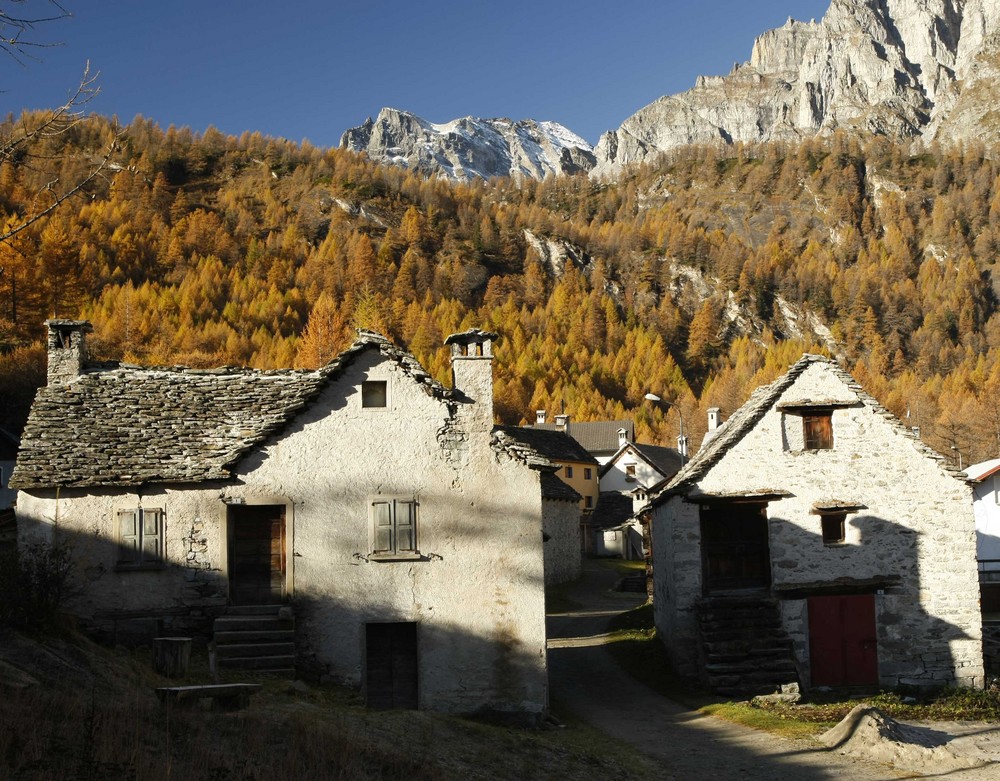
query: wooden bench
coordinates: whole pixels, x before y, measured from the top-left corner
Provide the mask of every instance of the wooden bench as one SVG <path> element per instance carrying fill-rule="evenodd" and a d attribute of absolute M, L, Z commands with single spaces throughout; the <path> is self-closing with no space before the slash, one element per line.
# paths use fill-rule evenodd
<path fill-rule="evenodd" d="M 249 703 L 250 696 L 261 689 L 261 684 L 234 683 L 229 684 L 195 685 L 156 688 L 156 693 L 161 703 L 180 707 L 189 706 L 203 699 L 211 699 L 218 707 L 228 710 L 237 710 L 246 707 Z"/>

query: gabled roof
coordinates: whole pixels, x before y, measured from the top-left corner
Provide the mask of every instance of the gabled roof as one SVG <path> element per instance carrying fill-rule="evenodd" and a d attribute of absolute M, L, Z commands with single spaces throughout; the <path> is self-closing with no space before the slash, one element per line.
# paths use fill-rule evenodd
<path fill-rule="evenodd" d="M 612 421 L 579 422 L 571 421 L 569 427 L 569 434 L 585 449 L 590 453 L 613 453 L 619 449 L 620 443 L 618 431 L 624 428 L 628 441 L 634 440 L 634 422 L 630 420 L 616 420 Z M 535 424 L 532 428 L 538 430 L 561 431 L 563 427 L 554 423 Z"/>
<path fill-rule="evenodd" d="M 682 465 L 683 460 L 679 451 L 673 448 L 648 444 L 626 442 L 608 462 L 601 467 L 600 476 L 605 476 L 626 452 L 633 452 L 668 479 L 678 472 Z"/>
<path fill-rule="evenodd" d="M 495 430 L 530 448 L 537 453 L 552 462 L 560 463 L 569 462 L 597 465 L 596 459 L 571 436 L 561 431 L 515 426 L 497 426 Z"/>
<path fill-rule="evenodd" d="M 969 481 L 977 483 L 980 482 L 1000 471 L 1000 457 L 969 466 L 964 472 Z"/>
<path fill-rule="evenodd" d="M 153 368 L 119 364 L 89 367 L 73 382 L 42 387 L 35 399 L 21 441 L 21 450 L 10 483 L 13 488 L 129 486 L 160 482 L 194 482 L 230 478 L 232 469 L 241 458 L 282 428 L 363 353 L 374 350 L 394 361 L 430 394 L 446 400 L 452 393 L 430 377 L 413 356 L 377 334 L 361 330 L 355 343 L 322 369 L 310 371 L 264 371 L 230 368 L 194 370 L 181 367 Z"/>
<path fill-rule="evenodd" d="M 942 469 L 958 479 L 964 479 L 964 475 L 946 463 L 943 457 L 925 444 L 858 384 L 856 380 L 832 360 L 820 355 L 804 354 L 785 374 L 769 384 L 756 389 L 745 404 L 717 429 L 714 437 L 702 446 L 694 456 L 650 503 L 655 506 L 673 495 L 688 493 L 722 457 L 754 427 L 775 404 L 784 392 L 814 363 L 825 363 L 854 395 L 858 403 L 868 407 L 911 441 L 916 450 L 939 463 Z"/>

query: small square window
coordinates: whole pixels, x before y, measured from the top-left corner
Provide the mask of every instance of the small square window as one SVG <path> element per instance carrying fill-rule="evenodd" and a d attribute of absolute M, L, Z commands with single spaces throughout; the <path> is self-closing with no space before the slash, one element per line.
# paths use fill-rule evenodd
<path fill-rule="evenodd" d="M 569 465 L 565 465 L 565 474 L 566 478 L 573 478 L 573 467 Z"/>
<path fill-rule="evenodd" d="M 387 381 L 364 381 L 362 384 L 362 407 L 367 408 L 383 408 L 387 406 Z"/>
<path fill-rule="evenodd" d="M 592 479 L 592 468 L 584 468 L 584 477 L 587 481 Z"/>
<path fill-rule="evenodd" d="M 803 447 L 807 450 L 833 449 L 832 416 L 832 411 L 819 411 L 803 414 Z"/>
<path fill-rule="evenodd" d="M 823 544 L 830 545 L 845 543 L 845 531 L 846 513 L 826 513 L 821 516 L 822 532 Z"/>

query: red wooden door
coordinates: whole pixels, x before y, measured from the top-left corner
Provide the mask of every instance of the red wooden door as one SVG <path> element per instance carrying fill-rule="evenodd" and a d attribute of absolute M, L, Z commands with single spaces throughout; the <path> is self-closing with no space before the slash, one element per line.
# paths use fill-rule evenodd
<path fill-rule="evenodd" d="M 878 681 L 878 668 L 874 594 L 811 597 L 808 601 L 811 678 L 813 686 L 847 686 L 876 685 Z"/>

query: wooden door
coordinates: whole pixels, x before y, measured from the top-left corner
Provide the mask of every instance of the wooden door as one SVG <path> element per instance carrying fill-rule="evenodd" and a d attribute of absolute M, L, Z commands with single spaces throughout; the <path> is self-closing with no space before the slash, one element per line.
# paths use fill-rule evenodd
<path fill-rule="evenodd" d="M 734 590 L 766 588 L 770 586 L 770 558 L 766 511 L 766 506 L 758 503 L 734 502 L 702 507 L 701 516 L 704 586 L 706 593 Z"/>
<path fill-rule="evenodd" d="M 368 707 L 374 709 L 416 709 L 418 705 L 418 693 L 417 636 L 415 623 L 368 623 L 366 627 L 366 702 Z"/>
<path fill-rule="evenodd" d="M 285 595 L 285 580 L 286 570 L 284 505 L 231 505 L 228 510 L 230 602 L 235 605 L 255 605 L 281 602 Z"/>
<path fill-rule="evenodd" d="M 874 598 L 873 594 L 810 597 L 808 600 L 811 680 L 814 686 L 873 686 L 878 684 L 877 643 Z"/>

